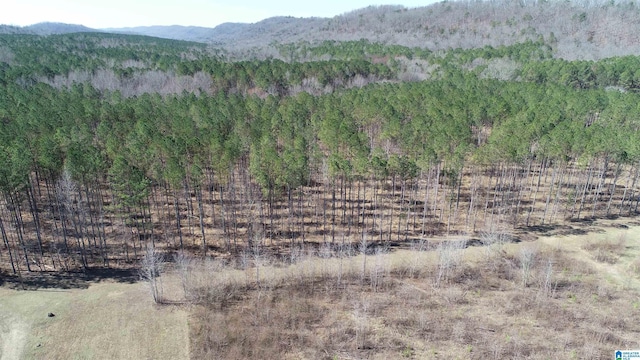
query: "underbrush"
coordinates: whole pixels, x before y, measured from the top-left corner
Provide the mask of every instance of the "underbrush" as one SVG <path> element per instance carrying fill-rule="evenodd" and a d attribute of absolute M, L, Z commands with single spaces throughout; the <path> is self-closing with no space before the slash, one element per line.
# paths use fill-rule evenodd
<path fill-rule="evenodd" d="M 185 258 L 178 262 L 186 298 L 194 305 L 191 321 L 190 347 L 192 358 L 247 359 L 331 359 L 450 358 L 457 359 L 540 358 L 608 358 L 614 349 L 639 347 L 640 315 L 635 307 L 640 301 L 638 292 L 619 293 L 616 288 L 602 279 L 585 263 L 570 257 L 559 249 L 543 248 L 533 244 L 511 244 L 506 241 L 497 241 L 486 246 L 466 248 L 466 240 L 433 244 L 417 243 L 409 250 L 390 252 L 384 247 L 371 247 L 366 244 L 295 249 L 286 261 L 276 260 L 257 249 L 233 264 L 213 261 L 198 262 Z"/>
<path fill-rule="evenodd" d="M 615 238 L 606 237 L 602 239 L 590 239 L 582 248 L 590 253 L 596 261 L 611 264 L 615 264 L 624 253 L 626 249 L 626 244 L 627 240 L 624 234 L 621 234 Z"/>

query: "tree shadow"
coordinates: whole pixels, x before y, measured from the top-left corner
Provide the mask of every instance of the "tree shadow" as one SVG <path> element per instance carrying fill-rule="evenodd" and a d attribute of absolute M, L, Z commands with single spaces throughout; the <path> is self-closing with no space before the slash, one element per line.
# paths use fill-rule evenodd
<path fill-rule="evenodd" d="M 92 268 L 82 272 L 34 272 L 28 273 L 24 272 L 20 275 L 14 275 L 0 274 L 0 286 L 21 290 L 56 289 L 86 289 L 93 283 L 104 281 L 113 281 L 121 283 L 136 283 L 140 278 L 137 269 L 122 269 Z"/>

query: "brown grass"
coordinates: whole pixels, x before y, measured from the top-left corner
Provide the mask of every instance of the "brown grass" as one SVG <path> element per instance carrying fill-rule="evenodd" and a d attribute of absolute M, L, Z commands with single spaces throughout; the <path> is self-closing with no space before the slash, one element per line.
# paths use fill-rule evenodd
<path fill-rule="evenodd" d="M 344 258 L 333 257 L 326 259 L 308 257 L 292 265 L 262 268 L 263 277 L 260 287 L 246 276 L 240 296 L 223 307 L 208 303 L 200 303 L 194 307 L 190 337 L 192 357 L 228 359 L 354 359 L 438 358 L 467 359 L 520 358 L 542 359 L 553 358 L 608 358 L 614 349 L 638 347 L 640 293 L 637 288 L 620 292 L 621 284 L 612 282 L 588 261 L 583 261 L 574 249 L 539 242 L 520 244 L 503 244 L 488 255 L 483 248 L 461 249 L 461 261 L 438 283 L 438 275 L 443 259 L 436 251 L 407 250 Z M 521 249 L 535 249 L 527 282 L 523 287 Z M 617 237 L 612 244 L 595 243 L 586 247 L 603 247 L 624 257 L 624 248 Z M 624 240 L 627 245 L 638 241 Z"/>
<path fill-rule="evenodd" d="M 7 344 L 13 350 L 7 354 L 0 352 L 0 359 L 13 359 L 12 354 L 17 354 L 16 359 L 183 359 L 189 358 L 188 339 L 188 309 L 176 307 L 154 305 L 144 283 L 124 283 L 104 282 L 93 284 L 86 289 L 53 289 L 33 291 L 19 291 L 0 288 L 0 321 L 8 320 L 5 324 L 23 333 L 22 342 Z M 3 350 L 3 331 L 0 325 L 0 351 Z M 48 312 L 54 313 L 56 317 L 47 317 Z"/>
<path fill-rule="evenodd" d="M 626 249 L 626 236 L 623 234 L 615 238 L 607 237 L 603 239 L 591 239 L 582 247 L 590 253 L 591 253 L 595 260 L 601 262 L 611 264 L 615 264 L 624 253 Z"/>

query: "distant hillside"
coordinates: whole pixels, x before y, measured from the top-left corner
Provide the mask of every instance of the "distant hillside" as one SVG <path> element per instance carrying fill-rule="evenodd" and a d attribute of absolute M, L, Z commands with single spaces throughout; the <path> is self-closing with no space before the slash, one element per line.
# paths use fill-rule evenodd
<path fill-rule="evenodd" d="M 215 29 L 211 28 L 191 26 L 184 26 L 175 25 L 171 26 L 151 26 L 101 29 L 103 31 L 115 33 L 133 34 L 156 37 L 179 40 L 193 41 L 195 42 L 208 43 L 213 36 L 215 36 Z"/>
<path fill-rule="evenodd" d="M 100 30 L 93 29 L 82 25 L 68 24 L 62 23 L 44 22 L 24 27 L 22 28 L 32 33 L 39 35 L 43 35 L 62 34 L 84 32 L 100 32 Z"/>
<path fill-rule="evenodd" d="M 418 8 L 407 8 L 400 6 L 372 6 L 330 18 L 311 18 L 273 17 L 253 24 L 227 23 L 211 28 L 188 26 L 159 26 L 104 29 L 100 31 L 142 35 L 206 43 L 229 50 L 242 52 L 260 47 L 264 54 L 270 54 L 269 46 L 274 43 L 296 43 L 301 42 L 318 43 L 326 40 L 343 41 L 366 39 L 373 42 L 439 50 L 507 45 L 543 38 L 554 47 L 556 57 L 568 59 L 600 59 L 605 57 L 640 54 L 640 8 L 631 0 L 616 1 L 588 0 L 573 1 L 496 0 L 492 1 L 449 1 Z M 0 27 L 0 33 L 24 33 L 45 35 L 78 32 L 99 31 L 82 26 L 54 23 L 43 23 L 21 28 L 4 25 Z"/>
<path fill-rule="evenodd" d="M 254 24 L 227 23 L 212 29 L 175 26 L 125 29 L 133 33 L 178 39 L 205 42 L 237 50 L 266 46 L 274 42 L 290 43 L 303 41 L 316 42 L 327 40 L 344 41 L 366 39 L 375 42 L 433 49 L 466 48 L 507 45 L 543 37 L 554 45 L 557 56 L 569 59 L 595 59 L 621 55 L 640 54 L 640 8 L 631 1 L 586 1 L 548 2 L 499 0 L 488 2 L 473 2 L 459 1 L 438 3 L 429 6 L 409 9 L 401 6 L 373 6 L 330 18 L 304 18 L 282 17 L 270 18 Z"/>
<path fill-rule="evenodd" d="M 302 35 L 320 30 L 320 26 L 326 23 L 329 19 L 317 18 L 272 17 L 253 24 L 241 23 L 224 23 L 213 28 L 174 25 L 170 26 L 155 26 L 120 28 L 109 28 L 103 30 L 111 32 L 134 34 L 190 41 L 202 42 L 225 46 L 249 47 L 266 45 L 274 41 L 281 42 L 296 41 L 300 39 L 290 35 Z"/>
<path fill-rule="evenodd" d="M 8 25 L 4 25 L 0 24 L 0 34 L 33 34 L 32 32 L 24 28 L 15 26 Z"/>

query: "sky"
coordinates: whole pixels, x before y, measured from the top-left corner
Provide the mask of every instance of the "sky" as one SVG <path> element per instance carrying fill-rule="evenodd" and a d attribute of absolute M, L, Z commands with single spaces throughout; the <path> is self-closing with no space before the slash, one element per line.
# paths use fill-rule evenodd
<path fill-rule="evenodd" d="M 437 0 L 273 0 L 227 0 L 223 1 L 211 0 L 35 0 L 3 0 L 0 13 L 0 24 L 24 26 L 42 22 L 58 22 L 83 25 L 93 28 L 125 27 L 159 25 L 176 25 L 213 27 L 225 22 L 238 22 L 253 23 L 272 16 L 317 17 L 330 17 L 371 5 L 379 5 L 390 4 L 411 7 L 427 6 Z"/>

